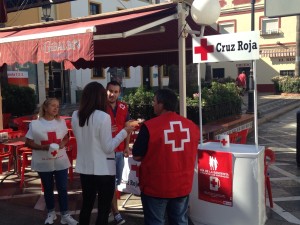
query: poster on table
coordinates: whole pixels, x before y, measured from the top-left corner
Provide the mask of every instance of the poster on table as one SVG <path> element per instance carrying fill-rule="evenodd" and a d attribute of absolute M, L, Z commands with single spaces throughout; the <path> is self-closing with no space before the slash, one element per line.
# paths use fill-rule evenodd
<path fill-rule="evenodd" d="M 232 157 L 232 153 L 228 152 L 224 152 L 207 150 L 200 150 L 198 154 L 198 192 L 199 194 L 198 198 L 205 201 L 213 203 L 232 207 L 233 203 L 233 188 Z"/>
<path fill-rule="evenodd" d="M 124 158 L 124 166 L 122 176 L 121 184 L 119 185 L 118 186 L 118 190 L 122 192 L 129 193 L 131 193 L 135 195 L 140 195 L 139 180 L 139 167 L 141 163 L 141 162 L 136 161 L 131 157 L 127 157 L 129 158 Z"/>

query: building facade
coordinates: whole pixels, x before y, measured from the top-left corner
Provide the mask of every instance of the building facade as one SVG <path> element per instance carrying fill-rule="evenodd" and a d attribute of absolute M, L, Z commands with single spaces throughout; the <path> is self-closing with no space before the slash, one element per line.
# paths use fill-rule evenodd
<path fill-rule="evenodd" d="M 286 75 L 293 76 L 295 72 L 296 35 L 296 16 L 269 18 L 265 16 L 265 11 L 264 0 L 255 0 L 253 15 L 252 10 L 251 0 L 220 0 L 221 10 L 221 14 L 217 22 L 213 26 L 220 34 L 252 31 L 251 30 L 252 26 L 254 25 L 254 30 L 259 32 L 260 59 L 256 63 L 257 85 L 257 90 L 260 92 L 274 92 L 273 82 L 271 81 L 272 77 L 280 75 Z M 245 70 L 249 79 L 250 68 L 252 67 L 252 61 L 242 61 L 240 62 L 216 63 L 211 63 L 212 75 L 216 78 L 229 76 L 235 78 L 241 71 Z M 251 25 L 252 15 L 254 19 L 254 24 Z"/>
<path fill-rule="evenodd" d="M 293 76 L 295 69 L 296 35 L 296 16 L 272 18 L 268 18 L 264 16 L 264 0 L 256 0 L 254 10 L 252 13 L 251 0 L 220 0 L 221 10 L 221 14 L 218 20 L 211 26 L 222 34 L 250 31 L 252 25 L 260 34 L 260 58 L 257 62 L 257 71 L 256 69 L 258 91 L 265 92 L 273 92 L 273 88 L 272 77 L 279 75 L 288 75 Z M 159 66 L 147 67 L 107 68 L 79 69 L 80 70 L 63 70 L 63 63 L 52 62 L 45 64 L 41 62 L 36 65 L 30 63 L 26 63 L 22 65 L 16 64 L 7 68 L 7 74 L 12 79 L 16 72 L 25 79 L 29 86 L 34 89 L 38 97 L 38 103 L 43 102 L 45 98 L 53 96 L 60 98 L 63 103 L 74 103 L 78 102 L 81 91 L 88 82 L 97 81 L 101 83 L 105 86 L 110 80 L 115 79 L 121 82 L 124 88 L 138 87 L 141 86 L 150 87 L 159 85 L 158 74 L 163 74 L 164 68 Z M 50 20 L 60 20 L 74 18 L 132 8 L 163 2 L 166 0 L 77 0 L 51 6 Z M 230 77 L 235 78 L 242 70 L 246 71 L 248 80 L 252 65 L 252 61 L 242 61 L 238 62 L 233 62 L 211 63 L 202 69 L 201 73 L 204 79 L 205 74 L 205 70 L 210 69 L 213 78 L 217 78 Z M 41 7 L 12 12 L 8 14 L 8 20 L 5 25 L 6 27 L 23 25 L 44 22 L 46 23 Z M 166 76 L 162 76 L 162 85 L 167 87 L 169 80 L 166 72 Z M 251 23 L 252 14 L 254 17 L 254 24 Z"/>

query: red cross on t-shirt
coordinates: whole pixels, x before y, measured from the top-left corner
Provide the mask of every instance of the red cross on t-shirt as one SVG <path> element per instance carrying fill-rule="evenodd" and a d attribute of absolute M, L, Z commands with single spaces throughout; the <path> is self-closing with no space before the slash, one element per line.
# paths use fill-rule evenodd
<path fill-rule="evenodd" d="M 201 42 L 201 46 L 198 46 L 194 48 L 195 54 L 201 54 L 201 60 L 207 60 L 207 54 L 210 53 L 214 52 L 214 46 L 212 45 L 207 45 L 207 39 L 205 38 L 203 38 L 199 41 Z"/>
<path fill-rule="evenodd" d="M 44 145 L 48 144 L 55 143 L 59 144 L 61 141 L 61 139 L 57 139 L 56 134 L 56 132 L 47 132 L 48 140 L 45 140 L 41 141 L 41 144 Z"/>
<path fill-rule="evenodd" d="M 47 132 L 48 140 L 44 140 L 40 142 L 42 143 L 40 144 L 45 145 L 53 143 L 59 144 L 61 141 L 61 139 L 57 139 L 56 134 L 56 132 Z M 57 151 L 54 151 L 50 153 L 53 155 L 54 158 L 57 154 Z"/>

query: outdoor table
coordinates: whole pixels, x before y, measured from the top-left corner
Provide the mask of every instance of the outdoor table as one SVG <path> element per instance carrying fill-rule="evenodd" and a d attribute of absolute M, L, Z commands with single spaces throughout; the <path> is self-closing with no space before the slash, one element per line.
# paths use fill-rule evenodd
<path fill-rule="evenodd" d="M 190 195 L 190 217 L 194 225 L 204 224 L 215 225 L 264 225 L 267 218 L 266 214 L 265 195 L 264 155 L 264 147 L 260 146 L 240 144 L 230 144 L 229 148 L 222 148 L 220 143 L 216 142 L 209 142 L 199 145 L 198 152 L 202 151 L 200 155 L 203 156 L 203 152 L 210 152 L 209 164 L 212 160 L 218 159 L 218 153 L 222 153 L 227 152 L 232 153 L 231 157 L 232 163 L 232 171 L 227 171 L 232 173 L 232 194 L 231 202 L 218 203 L 211 201 L 200 199 L 201 190 L 206 183 L 201 178 L 203 171 L 210 175 L 209 179 L 211 179 L 211 172 L 209 168 L 212 166 L 222 167 L 222 161 L 218 161 L 215 165 L 210 164 L 206 170 L 201 169 L 203 165 L 202 159 L 198 159 L 201 163 L 198 171 L 198 161 L 196 163 L 192 191 Z M 214 201 L 216 196 L 223 197 L 222 195 L 218 195 L 218 189 L 213 190 L 215 186 L 212 186 L 211 180 L 209 180 L 209 190 L 205 193 L 210 193 L 210 196 Z M 219 179 L 217 183 L 220 189 L 225 186 Z M 214 174 L 227 174 L 222 172 Z"/>
<path fill-rule="evenodd" d="M 12 147 L 13 161 L 14 167 L 12 172 L 8 174 L 3 178 L 1 180 L 0 184 L 2 184 L 6 178 L 7 179 L 9 176 L 17 174 L 17 147 L 22 146 L 24 146 L 25 142 L 20 140 L 20 137 L 19 139 L 7 140 L 9 141 L 2 143 L 5 145 L 10 146 Z"/>

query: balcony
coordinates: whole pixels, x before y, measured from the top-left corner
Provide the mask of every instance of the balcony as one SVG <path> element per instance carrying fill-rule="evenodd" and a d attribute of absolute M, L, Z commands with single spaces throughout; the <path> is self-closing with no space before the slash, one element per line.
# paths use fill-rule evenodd
<path fill-rule="evenodd" d="M 260 30 L 260 36 L 274 36 L 282 34 L 281 30 L 279 29 L 271 29 L 269 30 Z"/>

